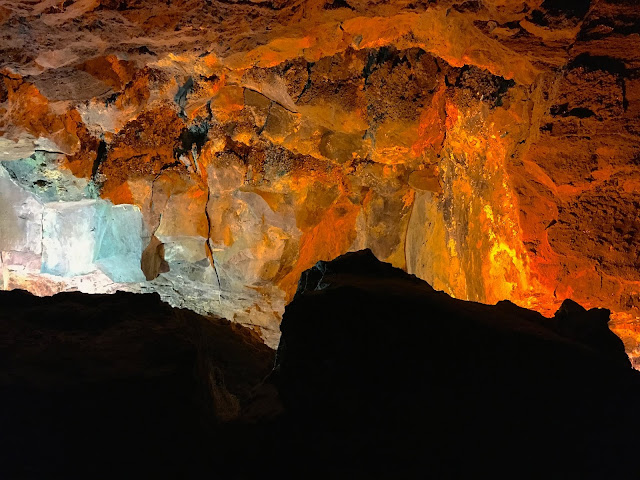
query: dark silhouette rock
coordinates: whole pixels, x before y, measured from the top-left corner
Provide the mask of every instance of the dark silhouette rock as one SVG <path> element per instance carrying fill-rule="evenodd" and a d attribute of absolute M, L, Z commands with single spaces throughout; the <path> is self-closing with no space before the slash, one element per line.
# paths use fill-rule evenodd
<path fill-rule="evenodd" d="M 273 371 L 273 351 L 264 346 L 253 333 L 237 325 L 169 307 L 152 295 L 91 296 L 75 293 L 39 299 L 23 292 L 0 292 L 0 473 L 2 478 L 458 478 L 635 478 L 635 433 L 640 425 L 637 406 L 640 399 L 640 375 L 631 368 L 619 340 L 607 329 L 607 310 L 587 310 L 568 300 L 552 319 L 505 301 L 492 306 L 454 299 L 414 277 L 377 260 L 370 251 L 362 251 L 317 264 L 301 276 L 296 296 L 286 310 L 282 325 L 282 336 Z"/>
<path fill-rule="evenodd" d="M 366 471 L 377 476 L 432 476 L 436 478 L 479 478 L 481 474 L 502 474 L 559 478 L 618 478 L 633 471 L 633 432 L 640 425 L 635 405 L 640 398 L 640 377 L 630 366 L 621 341 L 607 329 L 608 311 L 597 309 L 588 311 L 568 300 L 552 320 L 505 301 L 493 306 L 453 299 L 416 278 L 379 261 L 367 250 L 318 264 L 303 275 L 293 302 L 286 308 L 274 375 L 291 424 L 292 455 L 301 461 L 316 465 L 319 455 L 328 460 L 327 472 Z"/>
<path fill-rule="evenodd" d="M 161 302 L 158 295 L 143 295 L 119 292 L 113 295 L 91 295 L 68 293 L 40 299 L 22 291 L 0 292 L 0 478 L 190 478 L 212 469 L 220 459 L 220 444 L 224 445 L 224 423 L 236 418 L 247 401 L 253 388 L 263 380 L 273 366 L 273 353 L 249 330 L 220 319 L 206 319 L 186 310 L 174 309 Z"/>
<path fill-rule="evenodd" d="M 608 327 L 610 313 L 608 309 L 595 308 L 587 310 L 572 300 L 566 299 L 554 316 L 556 323 L 555 328 L 563 335 L 582 343 L 600 352 L 624 366 L 630 366 L 630 361 L 624 351 L 624 346 L 622 342 Z"/>

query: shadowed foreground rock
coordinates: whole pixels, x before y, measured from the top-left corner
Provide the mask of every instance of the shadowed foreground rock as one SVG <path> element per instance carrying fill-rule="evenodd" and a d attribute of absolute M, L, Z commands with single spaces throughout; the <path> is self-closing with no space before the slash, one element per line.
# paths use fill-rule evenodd
<path fill-rule="evenodd" d="M 512 478 L 633 478 L 635 474 L 635 435 L 639 425 L 640 377 L 630 366 L 620 340 L 609 331 L 607 310 L 586 310 L 567 300 L 552 320 L 506 302 L 490 306 L 453 299 L 422 281 L 378 260 L 367 250 L 320 263 L 303 274 L 296 296 L 285 312 L 275 371 L 263 382 L 273 364 L 273 353 L 242 327 L 168 307 L 153 295 L 118 294 L 111 296 L 62 294 L 42 300 L 22 292 L 0 292 L 0 477 L 6 478 L 483 478 L 487 475 Z"/>
<path fill-rule="evenodd" d="M 273 352 L 248 330 L 225 320 L 208 320 L 191 312 L 172 308 L 161 302 L 158 295 L 139 295 L 121 292 L 113 295 L 60 294 L 46 298 L 38 298 L 24 292 L 0 292 L 0 478 L 189 478 L 212 469 L 218 458 L 218 443 L 226 434 L 221 433 L 223 423 L 236 419 L 252 388 L 263 380 L 273 365 Z"/>
<path fill-rule="evenodd" d="M 282 331 L 276 370 L 281 397 L 289 415 L 295 455 L 302 463 L 317 465 L 321 457 L 331 465 L 318 467 L 346 474 L 362 470 L 388 478 L 401 475 L 437 478 L 450 477 L 480 478 L 480 474 L 506 474 L 513 478 L 628 478 L 635 470 L 634 436 L 640 423 L 637 408 L 640 397 L 640 377 L 630 367 L 621 341 L 607 328 L 608 310 L 587 310 L 568 300 L 552 320 L 507 302 L 490 306 L 453 299 L 422 281 L 379 261 L 368 251 L 344 255 L 331 262 L 321 262 L 302 276 L 295 299 L 287 308 L 281 327 Z"/>

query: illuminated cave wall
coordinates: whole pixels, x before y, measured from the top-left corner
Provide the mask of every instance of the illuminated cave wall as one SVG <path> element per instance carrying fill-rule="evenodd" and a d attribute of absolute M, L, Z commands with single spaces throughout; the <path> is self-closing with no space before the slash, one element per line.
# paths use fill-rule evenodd
<path fill-rule="evenodd" d="M 640 137 L 640 9 L 630 1 L 516 0 L 378 2 L 374 0 L 310 1 L 95 0 L 23 2 L 0 0 L 0 262 L 3 289 L 24 288 L 43 295 L 73 289 L 91 292 L 156 291 L 172 304 L 254 325 L 272 345 L 277 341 L 279 319 L 301 272 L 320 260 L 368 246 L 381 259 L 403 268 L 456 297 L 491 303 L 506 299 L 551 315 L 566 296 L 588 307 L 603 306 L 614 311 L 615 328 L 633 355 L 639 337 L 636 323 L 640 301 L 638 230 Z"/>

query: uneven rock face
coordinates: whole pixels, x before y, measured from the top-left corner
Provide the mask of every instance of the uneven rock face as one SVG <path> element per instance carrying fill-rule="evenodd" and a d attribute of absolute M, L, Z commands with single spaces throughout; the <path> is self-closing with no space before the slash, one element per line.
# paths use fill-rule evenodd
<path fill-rule="evenodd" d="M 349 253 L 330 262 L 321 262 L 304 274 L 295 297 L 285 310 L 274 376 L 289 422 L 281 443 L 291 464 L 313 465 L 329 477 L 334 471 L 365 472 L 380 478 L 414 478 L 427 472 L 437 478 L 510 477 L 526 468 L 525 477 L 540 478 L 553 471 L 552 476 L 575 478 L 624 478 L 635 475 L 633 438 L 640 419 L 635 405 L 640 394 L 640 374 L 632 369 L 622 343 L 607 327 L 609 312 L 602 309 L 587 310 L 567 299 L 552 319 L 505 301 L 492 306 L 454 299 L 417 278 L 376 259 L 370 251 Z"/>
<path fill-rule="evenodd" d="M 160 3 L 151 0 L 46 2 L 0 1 L 0 154 L 2 191 L 0 247 L 4 289 L 19 286 L 41 294 L 70 289 L 98 292 L 155 291 L 172 304 L 219 315 L 253 326 L 274 346 L 285 303 L 292 298 L 300 274 L 318 261 L 363 248 L 456 297 L 488 303 L 506 299 L 551 316 L 565 298 L 612 310 L 616 329 L 633 355 L 638 345 L 640 279 L 637 266 L 637 163 L 640 153 L 640 12 L 634 2 L 540 0 L 393 2 L 270 1 L 230 2 L 183 0 Z M 55 238 L 42 237 L 69 249 L 62 214 L 46 215 L 51 201 L 126 204 L 111 211 L 110 262 L 93 254 L 68 278 L 61 269 L 48 269 L 37 231 L 57 231 Z"/>
<path fill-rule="evenodd" d="M 285 308 L 278 354 L 263 344 L 255 331 L 224 320 L 207 318 L 161 303 L 159 296 L 118 292 L 112 295 L 88 295 L 73 291 L 41 299 L 22 291 L 0 292 L 0 427 L 0 465 L 6 478 L 301 478 L 414 478 L 429 475 L 439 478 L 509 478 L 526 468 L 525 477 L 601 478 L 633 478 L 637 470 L 635 437 L 640 426 L 640 373 L 632 369 L 621 340 L 608 329 L 609 313 L 603 309 L 586 310 L 568 299 L 552 319 L 505 301 L 493 306 L 454 299 L 412 275 L 377 260 L 371 251 L 351 252 L 331 262 L 321 262 L 303 273 L 293 301 Z"/>
<path fill-rule="evenodd" d="M 225 320 L 200 317 L 192 312 L 172 308 L 161 301 L 158 295 L 139 295 L 121 292 L 111 295 L 87 295 L 75 291 L 41 299 L 22 291 L 0 292 L 0 391 L 2 395 L 0 454 L 3 476 L 10 478 L 102 478 L 116 476 L 194 477 L 220 466 L 223 446 L 234 437 L 224 431 L 224 425 L 236 419 L 252 398 L 253 392 L 273 367 L 273 353 L 254 332 Z"/>

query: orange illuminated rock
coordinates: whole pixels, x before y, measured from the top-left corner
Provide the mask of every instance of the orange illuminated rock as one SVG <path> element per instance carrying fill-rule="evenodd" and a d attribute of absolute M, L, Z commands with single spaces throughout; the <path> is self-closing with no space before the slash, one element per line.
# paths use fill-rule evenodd
<path fill-rule="evenodd" d="M 73 109 L 62 108 L 58 105 L 52 105 L 40 92 L 35 85 L 26 81 L 20 76 L 5 72 L 3 77 L 6 99 L 4 103 L 8 106 L 0 111 L 0 129 L 7 140 L 20 141 L 21 137 L 25 134 L 35 138 L 45 138 L 50 139 L 50 147 L 71 155 L 77 152 L 82 146 L 77 132 L 82 126 L 78 113 Z"/>
<path fill-rule="evenodd" d="M 59 152 L 62 159 L 47 174 L 21 172 L 33 189 L 51 189 L 60 168 L 86 180 L 94 196 L 140 208 L 144 220 L 147 249 L 141 260 L 150 282 L 134 287 L 159 292 L 169 301 L 205 313 L 219 313 L 256 327 L 273 343 L 284 302 L 293 295 L 299 274 L 315 263 L 355 249 L 369 248 L 380 258 L 419 276 L 456 297 L 491 303 L 506 299 L 551 315 L 567 296 L 588 307 L 609 307 L 630 352 L 640 353 L 640 337 L 634 323 L 640 315 L 639 241 L 640 57 L 636 32 L 640 14 L 633 4 L 609 0 L 570 2 L 493 0 L 489 1 L 375 2 L 368 0 L 293 3 L 282 1 L 220 3 L 177 0 L 160 6 L 154 1 L 105 2 L 5 2 L 0 8 L 0 162 L 19 160 L 39 151 Z M 39 291 L 37 271 L 19 278 L 12 270 L 11 282 Z"/>

